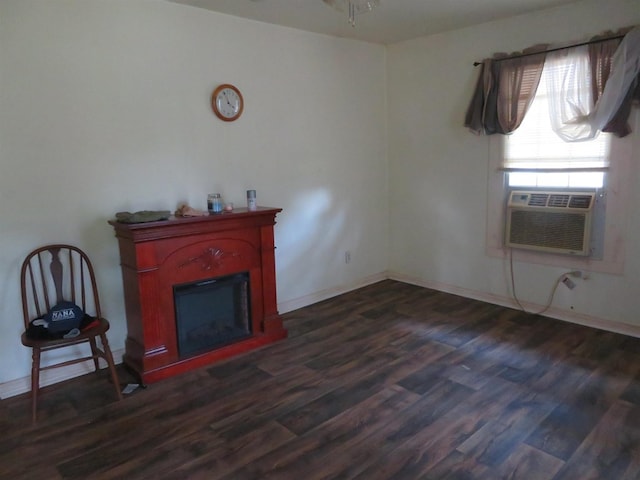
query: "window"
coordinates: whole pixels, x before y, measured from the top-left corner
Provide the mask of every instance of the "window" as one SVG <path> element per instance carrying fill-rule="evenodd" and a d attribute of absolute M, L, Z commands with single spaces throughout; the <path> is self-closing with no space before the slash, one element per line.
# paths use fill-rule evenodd
<path fill-rule="evenodd" d="M 549 106 L 549 80 L 544 71 L 536 95 L 520 127 L 511 134 L 504 136 L 504 151 L 503 168 L 507 173 L 507 186 L 512 187 L 543 188 L 603 188 L 610 149 L 610 134 L 600 133 L 594 139 L 575 142 L 568 142 L 559 137 L 551 128 Z"/>
<path fill-rule="evenodd" d="M 592 131 L 590 125 L 583 128 L 578 124 L 566 123 L 554 119 L 561 115 L 575 117 L 590 111 L 593 105 L 589 88 L 591 82 L 589 68 L 582 68 L 581 62 L 588 57 L 580 58 L 576 54 L 545 62 L 536 94 L 520 126 L 512 134 L 504 136 L 504 152 L 503 167 L 506 173 L 506 184 L 509 190 L 518 189 L 599 190 L 604 187 L 606 170 L 609 163 L 610 138 L 608 134 Z M 604 240 L 605 204 L 604 197 L 596 197 L 598 202 L 594 203 L 592 228 L 587 231 L 590 258 L 603 258 Z M 538 218 L 542 230 L 554 238 L 561 234 L 551 230 Z M 575 135 L 588 137 L 579 141 L 567 141 L 555 132 L 560 128 L 566 128 L 558 133 L 573 140 Z M 570 113 L 559 113 L 560 108 L 570 107 Z M 557 231 L 566 233 L 566 226 Z"/>
<path fill-rule="evenodd" d="M 585 80 L 584 61 L 576 60 L 578 52 L 564 50 L 558 53 L 560 62 L 550 62 L 550 56 L 546 56 L 540 83 L 527 113 L 523 117 L 519 128 L 507 128 L 513 123 L 496 121 L 496 112 L 500 112 L 503 119 L 517 118 L 530 98 L 520 86 L 538 66 L 533 62 L 526 63 L 524 70 L 515 61 L 505 73 L 507 84 L 499 93 L 508 98 L 518 95 L 518 102 L 507 103 L 507 109 L 499 110 L 491 102 L 496 100 L 489 80 L 496 81 L 494 70 L 482 69 L 464 124 L 476 133 L 488 135 L 490 173 L 487 186 L 487 213 L 486 252 L 490 257 L 508 258 L 510 250 L 504 248 L 508 193 L 515 190 L 595 191 L 597 200 L 593 211 L 591 246 L 593 255 L 586 257 L 542 253 L 521 249 L 517 253 L 517 261 L 621 275 L 625 268 L 625 248 L 629 209 L 628 199 L 632 193 L 632 183 L 640 171 L 640 162 L 635 161 L 634 151 L 640 151 L 640 109 L 631 109 L 627 126 L 620 122 L 614 126 L 615 135 L 603 134 L 593 135 L 602 124 L 589 110 L 594 104 L 593 100 L 583 101 L 585 90 L 578 85 Z M 555 121 L 553 126 L 565 136 L 591 139 L 575 142 L 564 142 L 553 133 L 549 113 L 549 99 L 550 95 Z M 597 44 L 602 46 L 599 67 L 606 64 L 607 51 L 614 52 L 616 44 Z M 602 96 L 602 81 L 587 94 Z M 491 134 L 502 131 L 512 132 L 509 136 Z M 560 76 L 549 69 L 559 65 Z M 608 77 L 597 69 L 597 79 Z M 556 94 L 563 98 L 564 103 L 555 102 Z M 548 79 L 557 88 L 549 88 Z"/>

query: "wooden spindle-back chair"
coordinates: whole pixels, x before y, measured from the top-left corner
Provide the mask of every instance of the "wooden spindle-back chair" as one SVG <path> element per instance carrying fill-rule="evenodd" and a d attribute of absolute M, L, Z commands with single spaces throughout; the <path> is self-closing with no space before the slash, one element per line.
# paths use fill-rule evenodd
<path fill-rule="evenodd" d="M 106 362 L 118 399 L 122 399 L 118 377 L 106 334 L 109 328 L 109 323 L 102 315 L 94 271 L 91 263 L 85 252 L 71 245 L 57 244 L 44 246 L 33 251 L 26 257 L 22 265 L 20 281 L 25 332 L 21 336 L 22 344 L 32 349 L 31 392 L 32 423 L 37 420 L 37 404 L 40 382 L 40 371 L 93 360 L 95 371 L 99 371 L 99 357 Z M 47 314 L 54 306 L 63 301 L 70 301 L 79 306 L 83 312 L 95 318 L 91 325 L 72 338 L 32 338 L 26 333 L 31 321 Z M 41 353 L 56 349 L 70 347 L 89 342 L 91 355 L 79 355 L 73 351 L 75 358 L 44 366 L 41 365 Z M 100 339 L 101 349 L 97 343 L 96 338 Z"/>

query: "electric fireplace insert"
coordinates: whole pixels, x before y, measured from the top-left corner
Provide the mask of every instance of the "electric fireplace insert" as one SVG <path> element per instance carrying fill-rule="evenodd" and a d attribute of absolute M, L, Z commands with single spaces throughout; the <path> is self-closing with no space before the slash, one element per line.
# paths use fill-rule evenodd
<path fill-rule="evenodd" d="M 238 341 L 250 337 L 252 333 L 251 329 L 249 283 L 249 274 L 245 272 L 223 277 L 174 286 L 175 314 L 179 357 L 184 358 Z"/>

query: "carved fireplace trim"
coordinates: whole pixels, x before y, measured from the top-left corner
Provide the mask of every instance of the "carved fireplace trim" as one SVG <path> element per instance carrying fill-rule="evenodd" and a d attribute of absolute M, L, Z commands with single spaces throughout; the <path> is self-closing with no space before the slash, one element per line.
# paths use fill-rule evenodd
<path fill-rule="evenodd" d="M 152 382 L 202 366 L 273 342 L 288 336 L 277 309 L 273 226 L 277 215 L 282 209 L 261 207 L 257 211 L 237 210 L 232 213 L 190 218 L 174 218 L 164 221 L 136 224 L 126 224 L 115 221 L 108 222 L 114 227 L 119 246 L 128 330 L 123 360 L 145 383 Z M 173 285 L 223 276 L 240 272 L 248 272 L 250 285 L 252 337 L 188 358 L 179 358 L 177 345 Z"/>

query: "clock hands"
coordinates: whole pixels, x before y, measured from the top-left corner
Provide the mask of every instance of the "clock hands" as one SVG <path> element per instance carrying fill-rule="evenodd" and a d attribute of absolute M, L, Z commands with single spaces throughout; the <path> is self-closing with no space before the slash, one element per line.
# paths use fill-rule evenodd
<path fill-rule="evenodd" d="M 227 96 L 227 92 L 225 91 L 223 94 L 225 98 L 226 103 L 235 110 L 236 110 L 236 106 L 230 103 L 230 102 Z"/>

